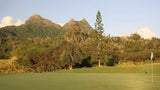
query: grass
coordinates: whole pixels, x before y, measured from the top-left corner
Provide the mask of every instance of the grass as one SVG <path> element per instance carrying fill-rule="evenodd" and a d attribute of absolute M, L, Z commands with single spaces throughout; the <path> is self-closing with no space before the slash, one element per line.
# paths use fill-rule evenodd
<path fill-rule="evenodd" d="M 150 65 L 138 66 L 128 67 L 130 66 L 125 66 L 107 67 L 102 67 L 86 68 L 70 70 L 61 70 L 56 72 L 42 73 L 29 73 L 9 74 L 0 74 L 0 90 L 159 90 L 160 88 L 160 64 L 154 64 L 154 78 L 153 76 L 154 81 L 152 84 L 151 79 L 151 75 L 149 71 L 151 67 L 150 66 Z M 147 69 L 149 73 L 145 74 L 144 71 L 146 71 Z"/>
<path fill-rule="evenodd" d="M 147 65 L 135 66 L 130 66 L 118 65 L 113 67 L 111 66 L 107 66 L 97 67 L 83 68 L 79 68 L 71 70 L 67 70 L 63 69 L 64 70 L 55 71 L 58 73 L 62 73 L 60 72 L 65 73 L 136 73 L 147 74 L 151 74 L 151 65 Z M 160 64 L 154 64 L 154 69 L 153 69 L 156 74 L 160 74 L 160 71 L 157 70 L 160 70 Z"/>

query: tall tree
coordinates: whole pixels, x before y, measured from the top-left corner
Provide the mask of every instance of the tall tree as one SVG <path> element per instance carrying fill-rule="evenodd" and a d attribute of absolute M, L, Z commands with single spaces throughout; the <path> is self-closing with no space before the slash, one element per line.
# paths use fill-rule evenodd
<path fill-rule="evenodd" d="M 96 17 L 95 30 L 96 30 L 102 34 L 103 34 L 104 30 L 102 21 L 102 17 L 100 11 L 98 10 Z"/>
<path fill-rule="evenodd" d="M 102 20 L 102 17 L 100 11 L 98 10 L 96 17 L 95 30 L 97 31 L 102 35 L 104 31 Z M 102 51 L 101 53 L 102 49 L 101 47 L 102 45 L 102 36 L 100 37 L 97 36 L 98 40 L 97 49 L 98 50 L 97 54 L 98 58 L 98 66 L 100 66 L 101 62 L 101 61 L 102 57 L 101 59 Z"/>

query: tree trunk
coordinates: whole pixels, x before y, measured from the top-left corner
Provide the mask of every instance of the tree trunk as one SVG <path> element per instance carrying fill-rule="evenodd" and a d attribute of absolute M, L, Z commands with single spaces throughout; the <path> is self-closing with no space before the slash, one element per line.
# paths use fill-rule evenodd
<path fill-rule="evenodd" d="M 72 70 L 73 67 L 72 64 L 69 65 L 69 70 Z M 71 64 L 72 62 L 74 58 L 70 53 L 71 61 Z"/>
<path fill-rule="evenodd" d="M 100 68 L 100 60 L 98 60 L 98 65 Z"/>
<path fill-rule="evenodd" d="M 72 65 L 69 65 L 69 70 L 72 70 L 73 69 Z"/>

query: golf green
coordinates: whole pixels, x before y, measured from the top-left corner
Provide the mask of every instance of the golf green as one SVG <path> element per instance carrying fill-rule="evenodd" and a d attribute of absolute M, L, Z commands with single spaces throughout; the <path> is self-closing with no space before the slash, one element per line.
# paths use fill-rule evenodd
<path fill-rule="evenodd" d="M 154 76 L 153 80 L 154 79 L 153 83 L 152 83 L 150 75 L 142 74 L 135 74 L 117 73 L 30 73 L 26 74 L 1 74 L 0 77 L 0 90 L 159 90 L 160 88 L 160 77 L 158 76 Z"/>
<path fill-rule="evenodd" d="M 7 74 L 0 74 L 0 90 L 160 90 L 160 64 L 155 64 L 154 66 L 153 79 L 153 84 L 152 81 L 152 75 L 150 67 L 151 65 L 140 66 L 126 67 L 119 67 L 121 66 L 115 67 L 104 67 L 86 68 L 70 70 L 61 70 L 56 72 L 42 73 L 27 73 Z"/>

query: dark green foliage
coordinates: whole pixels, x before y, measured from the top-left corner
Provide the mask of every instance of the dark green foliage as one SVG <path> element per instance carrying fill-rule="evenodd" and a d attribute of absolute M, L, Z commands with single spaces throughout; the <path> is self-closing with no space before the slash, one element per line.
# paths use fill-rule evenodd
<path fill-rule="evenodd" d="M 90 65 L 91 60 L 91 56 L 86 57 L 88 58 L 84 58 L 82 62 L 79 66 L 80 67 L 85 67 L 83 66 L 88 67 L 92 67 L 91 63 Z M 77 66 L 78 66 L 78 65 L 77 64 Z"/>
<path fill-rule="evenodd" d="M 82 62 L 81 55 L 82 57 L 82 52 L 80 48 L 72 45 L 73 44 L 67 45 L 65 49 L 64 47 L 65 51 L 64 49 L 61 55 L 61 59 L 64 67 L 70 69 L 72 69 L 75 64 L 78 63 L 80 64 Z"/>
<path fill-rule="evenodd" d="M 141 38 L 141 36 L 139 34 L 135 33 L 133 34 L 131 34 L 130 38 L 134 40 L 140 40 Z"/>
<path fill-rule="evenodd" d="M 108 59 L 107 64 L 106 62 L 107 66 L 114 66 L 117 62 L 117 60 L 112 58 L 113 59 Z"/>
<path fill-rule="evenodd" d="M 15 50 L 18 46 L 18 42 L 17 38 L 9 36 L 7 37 L 1 37 L 0 40 L 0 59 L 7 59 L 11 57 L 12 55 L 11 56 L 11 51 Z"/>

